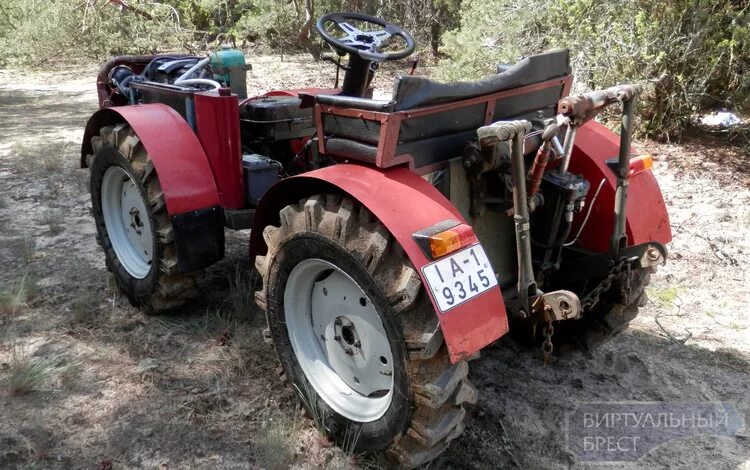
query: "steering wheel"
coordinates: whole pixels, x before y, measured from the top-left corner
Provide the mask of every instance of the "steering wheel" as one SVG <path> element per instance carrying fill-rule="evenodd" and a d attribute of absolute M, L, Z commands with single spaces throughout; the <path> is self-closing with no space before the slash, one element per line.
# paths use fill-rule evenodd
<path fill-rule="evenodd" d="M 357 55 L 363 59 L 375 62 L 389 61 L 402 59 L 412 54 L 415 48 L 415 42 L 411 35 L 398 26 L 387 22 L 383 19 L 360 13 L 329 13 L 320 17 L 316 24 L 317 31 L 326 42 L 336 49 L 350 54 Z M 401 50 L 393 52 L 381 52 L 380 48 L 384 42 L 394 36 L 399 36 L 406 42 L 406 46 Z M 383 29 L 372 31 L 362 31 L 349 22 L 353 20 L 375 25 Z M 324 28 L 328 22 L 333 23 L 345 33 L 344 37 L 336 38 Z"/>

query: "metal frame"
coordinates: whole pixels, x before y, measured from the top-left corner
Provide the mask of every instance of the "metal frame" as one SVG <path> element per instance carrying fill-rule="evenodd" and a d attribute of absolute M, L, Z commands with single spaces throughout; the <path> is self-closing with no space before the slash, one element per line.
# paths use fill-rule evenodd
<path fill-rule="evenodd" d="M 374 111 L 316 103 L 315 107 L 316 133 L 318 140 L 318 151 L 322 154 L 327 154 L 323 124 L 323 114 L 361 119 L 381 123 L 378 148 L 375 161 L 376 167 L 385 168 L 408 163 L 410 169 L 415 170 L 413 159 L 410 154 L 396 154 L 401 124 L 405 120 L 485 103 L 484 122 L 485 126 L 492 123 L 496 102 L 503 99 L 555 87 L 561 87 L 560 98 L 568 95 L 572 82 L 572 75 L 557 78 L 525 86 L 467 99 L 408 110 L 389 112 Z"/>

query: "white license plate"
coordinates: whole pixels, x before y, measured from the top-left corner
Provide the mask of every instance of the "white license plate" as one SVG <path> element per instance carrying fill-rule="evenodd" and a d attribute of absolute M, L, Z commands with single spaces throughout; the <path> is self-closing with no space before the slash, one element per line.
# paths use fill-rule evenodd
<path fill-rule="evenodd" d="M 440 311 L 444 312 L 471 299 L 492 288 L 497 286 L 497 281 L 489 261 L 481 245 L 476 244 L 449 256 L 424 266 L 422 271 Z"/>

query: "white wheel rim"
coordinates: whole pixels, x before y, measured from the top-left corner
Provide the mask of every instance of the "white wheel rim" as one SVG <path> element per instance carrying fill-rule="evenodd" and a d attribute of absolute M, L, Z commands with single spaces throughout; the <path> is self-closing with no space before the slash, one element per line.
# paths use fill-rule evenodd
<path fill-rule="evenodd" d="M 284 294 L 285 319 L 290 342 L 301 368 L 318 395 L 337 413 L 355 422 L 369 422 L 380 418 L 390 406 L 393 395 L 393 357 L 388 338 L 377 310 L 360 286 L 337 266 L 320 259 L 308 259 L 295 266 L 289 276 Z"/>
<path fill-rule="evenodd" d="M 153 257 L 153 238 L 148 211 L 138 186 L 124 169 L 118 166 L 111 166 L 106 171 L 103 178 L 101 189 L 101 203 L 105 227 L 110 241 L 119 261 L 128 273 L 135 278 L 142 279 L 146 277 L 151 269 Z"/>

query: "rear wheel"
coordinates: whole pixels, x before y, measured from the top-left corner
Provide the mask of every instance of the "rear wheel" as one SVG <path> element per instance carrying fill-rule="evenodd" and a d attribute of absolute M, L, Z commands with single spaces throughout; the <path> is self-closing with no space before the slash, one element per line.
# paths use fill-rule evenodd
<path fill-rule="evenodd" d="M 101 128 L 99 136 L 92 137 L 94 152 L 90 165 L 93 214 L 97 228 L 97 239 L 105 253 L 107 267 L 114 275 L 118 286 L 134 305 L 142 307 L 149 313 L 166 310 L 180 306 L 191 296 L 200 273 L 181 274 L 177 272 L 177 254 L 175 249 L 173 228 L 166 210 L 163 193 L 153 164 L 139 138 L 126 123 Z"/>
<path fill-rule="evenodd" d="M 585 313 L 575 337 L 578 342 L 588 348 L 592 348 L 627 329 L 631 321 L 638 315 L 640 307 L 644 306 L 648 300 L 645 290 L 649 283 L 651 274 L 656 268 L 639 269 L 623 272 L 614 281 L 611 288 L 603 294 L 597 305 L 589 312 Z"/>
<path fill-rule="evenodd" d="M 349 198 L 332 195 L 317 195 L 286 207 L 280 212 L 281 226 L 267 226 L 263 233 L 269 252 L 256 258 L 256 266 L 263 278 L 263 288 L 255 294 L 257 301 L 266 311 L 272 338 L 286 376 L 293 384 L 317 426 L 339 442 L 356 440 L 356 450 L 383 451 L 389 460 L 409 469 L 435 458 L 463 431 L 467 405 L 476 403 L 477 393 L 467 378 L 468 363 L 450 364 L 437 319 L 417 273 L 400 247 L 381 223 Z"/>

